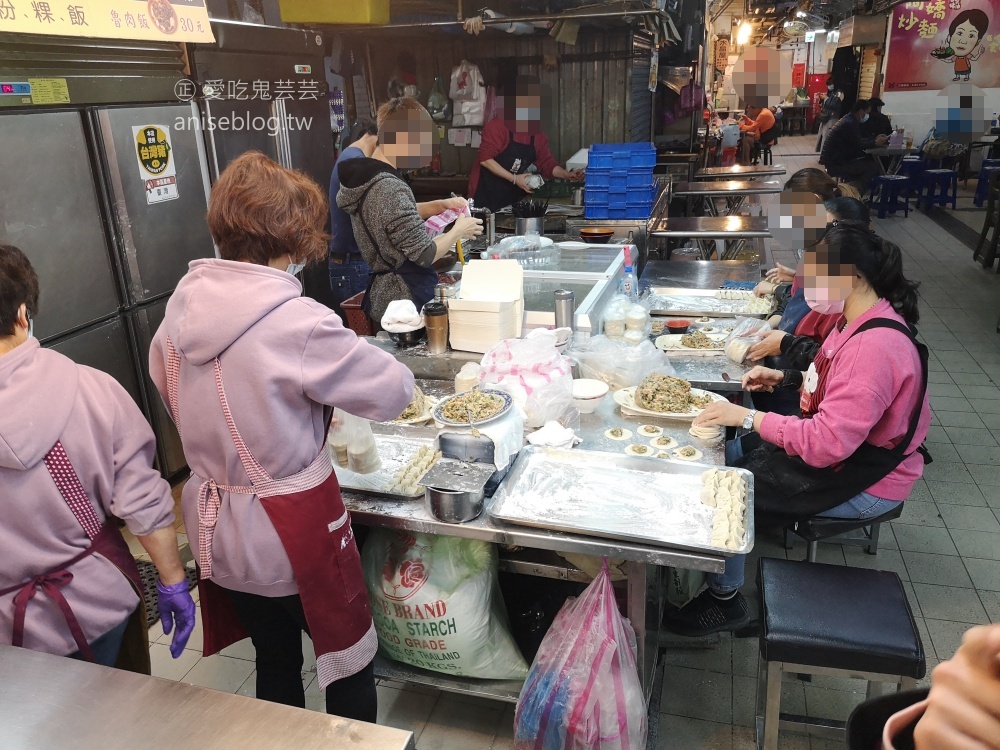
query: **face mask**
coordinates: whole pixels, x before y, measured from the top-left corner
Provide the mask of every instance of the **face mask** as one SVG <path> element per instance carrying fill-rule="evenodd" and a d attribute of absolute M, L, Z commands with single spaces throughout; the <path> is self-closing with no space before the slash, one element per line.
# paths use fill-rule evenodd
<path fill-rule="evenodd" d="M 834 86 L 831 85 L 827 87 L 830 92 L 834 91 Z"/>
<path fill-rule="evenodd" d="M 866 123 L 869 119 L 870 115 L 866 114 L 861 118 L 860 122 L 862 123 Z"/>
<path fill-rule="evenodd" d="M 306 264 L 304 263 L 290 263 L 286 269 L 286 272 L 291 275 L 296 276 L 303 270 Z"/>
<path fill-rule="evenodd" d="M 33 319 L 29 319 L 28 322 L 28 329 L 27 338 L 30 339 L 34 338 L 33 333 Z"/>
<path fill-rule="evenodd" d="M 820 289 L 808 287 L 804 289 L 804 297 L 810 309 L 820 314 L 842 314 L 844 310 L 845 304 L 845 300 L 836 300 L 820 299 L 818 293 Z"/>
<path fill-rule="evenodd" d="M 536 108 L 516 108 L 515 115 L 517 120 L 522 121 L 536 121 L 540 119 L 540 109 Z"/>

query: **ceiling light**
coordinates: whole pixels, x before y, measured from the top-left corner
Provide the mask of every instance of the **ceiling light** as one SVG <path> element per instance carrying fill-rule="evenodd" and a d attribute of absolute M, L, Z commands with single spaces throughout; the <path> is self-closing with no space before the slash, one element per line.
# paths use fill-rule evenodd
<path fill-rule="evenodd" d="M 744 21 L 739 27 L 737 32 L 736 43 L 741 46 L 746 45 L 750 40 L 752 34 L 753 28 L 748 22 Z"/>

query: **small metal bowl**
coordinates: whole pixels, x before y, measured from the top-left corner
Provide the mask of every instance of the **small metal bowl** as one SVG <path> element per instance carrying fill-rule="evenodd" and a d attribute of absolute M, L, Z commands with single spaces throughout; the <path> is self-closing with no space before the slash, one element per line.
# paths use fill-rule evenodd
<path fill-rule="evenodd" d="M 397 347 L 403 348 L 415 346 L 425 340 L 426 336 L 426 328 L 422 327 L 416 330 L 400 333 L 388 332 L 390 339 L 395 343 Z"/>
<path fill-rule="evenodd" d="M 474 492 L 449 490 L 441 488 L 425 487 L 425 496 L 430 514 L 438 520 L 447 523 L 463 523 L 474 519 L 482 513 L 484 505 L 484 490 Z"/>

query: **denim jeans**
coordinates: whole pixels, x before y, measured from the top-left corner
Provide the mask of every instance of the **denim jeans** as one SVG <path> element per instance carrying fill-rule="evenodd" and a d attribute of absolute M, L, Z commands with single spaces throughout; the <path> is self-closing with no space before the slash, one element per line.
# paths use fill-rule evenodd
<path fill-rule="evenodd" d="M 849 519 L 864 519 L 878 516 L 892 509 L 898 501 L 885 500 L 866 492 L 862 492 L 839 506 L 819 514 L 823 517 Z M 719 594 L 727 594 L 737 590 L 743 586 L 744 581 L 745 555 L 735 555 L 726 559 L 724 573 L 711 573 L 707 575 L 707 582 L 710 589 Z M 732 466 L 743 454 L 741 442 L 738 438 L 726 443 L 726 464 Z"/>
<path fill-rule="evenodd" d="M 114 667 L 118 657 L 125 631 L 129 621 L 128 616 L 122 623 L 95 639 L 90 645 L 95 658 L 95 663 L 103 666 Z M 69 655 L 70 659 L 85 660 L 81 653 L 77 651 Z"/>
<path fill-rule="evenodd" d="M 371 271 L 369 265 L 358 255 L 349 257 L 343 264 L 328 263 L 331 295 L 335 304 L 334 310 L 344 318 L 346 317 L 341 313 L 340 305 L 346 300 L 357 294 L 364 292 L 367 288 Z"/>

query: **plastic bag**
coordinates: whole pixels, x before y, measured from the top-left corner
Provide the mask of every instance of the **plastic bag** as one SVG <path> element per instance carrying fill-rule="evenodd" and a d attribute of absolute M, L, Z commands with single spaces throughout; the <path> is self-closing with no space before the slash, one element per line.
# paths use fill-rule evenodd
<path fill-rule="evenodd" d="M 525 426 L 530 427 L 541 427 L 545 422 L 562 418 L 569 407 L 573 407 L 571 364 L 556 350 L 556 333 L 545 329 L 532 330 L 524 339 L 507 339 L 498 343 L 483 356 L 479 384 L 498 387 L 511 395 L 515 403 L 525 414 Z"/>
<path fill-rule="evenodd" d="M 370 425 L 368 420 L 352 415 L 339 409 L 334 409 L 333 422 L 329 432 L 328 442 L 332 449 L 334 463 L 357 474 L 371 474 L 381 469 L 381 462 Z"/>
<path fill-rule="evenodd" d="M 567 354 L 579 364 L 582 377 L 596 379 L 606 383 L 614 390 L 638 385 L 646 375 L 655 370 L 676 375 L 666 355 L 648 339 L 634 346 L 623 341 L 617 341 L 601 335 L 575 341 L 573 347 Z"/>
<path fill-rule="evenodd" d="M 529 669 L 511 635 L 498 581 L 498 557 L 495 545 L 477 540 L 374 528 L 369 532 L 362 555 L 364 575 L 381 650 L 394 659 L 418 667 L 458 676 L 483 679 L 523 679 Z"/>
<path fill-rule="evenodd" d="M 724 351 L 728 358 L 738 364 L 743 364 L 751 348 L 762 340 L 773 330 L 767 321 L 753 318 L 737 318 L 733 330 L 727 337 L 724 343 Z"/>
<path fill-rule="evenodd" d="M 601 571 L 579 598 L 567 600 L 543 640 L 518 700 L 515 716 L 514 738 L 516 750 L 645 750 L 647 737 L 646 705 L 638 673 L 636 654 L 636 638 L 631 624 L 619 614 L 606 562 Z"/>
<path fill-rule="evenodd" d="M 485 106 L 485 89 L 481 73 L 478 66 L 463 59 L 452 71 L 450 79 L 449 97 L 457 103 L 464 101 L 482 101 Z"/>
<path fill-rule="evenodd" d="M 438 76 L 435 80 L 428 98 L 427 109 L 433 120 L 437 122 L 443 122 L 450 119 L 450 104 L 449 99 L 445 91 L 445 85 L 442 77 Z"/>

